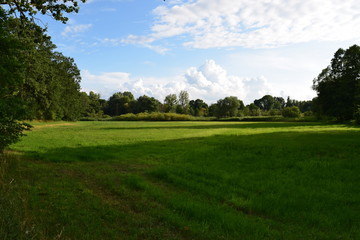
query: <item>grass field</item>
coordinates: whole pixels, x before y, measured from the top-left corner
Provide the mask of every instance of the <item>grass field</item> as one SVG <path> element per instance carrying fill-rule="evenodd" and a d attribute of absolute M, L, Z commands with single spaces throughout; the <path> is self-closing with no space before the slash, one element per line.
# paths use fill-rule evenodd
<path fill-rule="evenodd" d="M 35 127 L 0 160 L 0 239 L 180 239 L 360 239 L 360 128 L 347 125 L 333 125 L 317 123 L 264 123 L 208 122 L 53 122 L 49 123 L 32 123 Z"/>

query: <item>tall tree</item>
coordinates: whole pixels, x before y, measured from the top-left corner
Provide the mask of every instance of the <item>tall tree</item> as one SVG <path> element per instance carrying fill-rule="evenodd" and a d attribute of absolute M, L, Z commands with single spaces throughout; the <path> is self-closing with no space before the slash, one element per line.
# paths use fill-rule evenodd
<path fill-rule="evenodd" d="M 134 97 L 131 92 L 125 92 L 127 91 L 123 92 L 118 92 L 114 94 L 109 98 L 108 105 L 106 110 L 106 114 L 108 114 L 112 116 L 117 116 L 122 114 L 129 113 L 133 111 L 133 107 Z"/>
<path fill-rule="evenodd" d="M 270 95 L 266 95 L 259 99 L 255 100 L 254 103 L 257 106 L 262 110 L 268 111 L 274 108 L 275 102 L 275 98 Z"/>
<path fill-rule="evenodd" d="M 22 131 L 28 128 L 27 124 L 17 121 L 23 119 L 26 117 L 24 104 L 19 96 L 18 92 L 24 81 L 25 77 L 25 68 L 22 64 L 20 56 L 28 47 L 20 41 L 12 32 L 10 21 L 5 11 L 0 7 L 0 85 L 0 153 L 2 153 L 7 146 L 19 140 L 20 136 L 22 136 Z"/>
<path fill-rule="evenodd" d="M 98 94 L 92 91 L 90 91 L 88 96 L 85 92 L 85 99 L 86 103 L 84 104 L 86 109 L 85 110 L 85 115 L 88 117 L 102 117 L 103 115 L 102 103 L 101 102 L 100 94 Z"/>
<path fill-rule="evenodd" d="M 188 114 L 190 109 L 189 108 L 189 104 L 190 100 L 189 99 L 189 95 L 187 91 L 183 90 L 181 91 L 180 91 L 178 99 L 178 105 L 176 111 L 177 113 L 184 114 Z"/>
<path fill-rule="evenodd" d="M 170 94 L 166 96 L 164 100 L 164 111 L 167 112 L 174 112 L 176 111 L 176 107 L 178 103 L 177 97 L 176 94 Z"/>
<path fill-rule="evenodd" d="M 330 65 L 321 72 L 313 82 L 313 89 L 317 91 L 318 96 L 315 102 L 317 105 L 316 109 L 322 114 L 334 117 L 341 121 L 352 119 L 360 103 L 360 47 L 356 45 L 353 45 L 346 50 L 340 49 L 336 51 Z"/>
<path fill-rule="evenodd" d="M 207 115 L 208 111 L 208 106 L 204 101 L 200 99 L 195 99 L 197 100 L 191 100 L 189 104 L 190 106 L 190 113 L 195 116 L 203 116 Z"/>
<path fill-rule="evenodd" d="M 241 100 L 234 96 L 229 96 L 231 97 L 226 97 L 217 101 L 217 105 L 218 109 L 217 113 L 217 117 L 232 117 L 236 116 L 241 106 L 242 108 L 244 105 Z"/>
<path fill-rule="evenodd" d="M 45 113 L 40 113 L 45 118 L 51 118 L 65 109 L 60 109 L 53 97 L 58 97 L 57 93 L 52 96 L 51 91 L 56 91 L 57 87 L 56 82 L 62 78 L 74 80 L 70 85 L 71 90 L 65 84 L 61 85 L 60 91 L 65 89 L 72 94 L 73 87 L 78 88 L 77 78 L 68 74 L 67 70 L 63 71 L 62 65 L 70 63 L 75 66 L 70 59 L 63 59 L 59 61 L 59 56 L 53 52 L 54 46 L 51 42 L 49 37 L 44 34 L 46 30 L 36 25 L 34 21 L 34 17 L 38 12 L 51 15 L 55 19 L 65 23 L 67 19 L 62 13 L 78 12 L 78 1 L 72 0 L 65 0 L 61 1 L 53 0 L 0 0 L 0 115 L 0 153 L 8 145 L 18 140 L 27 125 L 18 121 L 22 120 L 30 115 L 39 114 L 39 105 L 45 106 Z M 56 80 L 52 81 L 55 69 L 60 74 Z M 74 113 L 64 112 L 63 114 L 70 116 Z M 56 113 L 47 110 L 53 110 L 57 108 Z M 30 107 L 31 111 L 25 111 L 29 109 Z M 61 96 L 66 99 L 66 96 Z"/>
<path fill-rule="evenodd" d="M 256 100 L 254 100 L 254 104 L 264 111 L 269 111 L 273 109 L 276 109 L 281 110 L 284 106 L 285 108 L 285 100 L 281 97 L 274 97 L 270 95 L 266 95 L 261 98 Z"/>
<path fill-rule="evenodd" d="M 161 104 L 158 100 L 153 97 L 149 97 L 149 96 L 144 95 L 142 96 L 141 96 L 137 99 L 136 104 L 135 113 L 148 112 L 158 112 Z"/>

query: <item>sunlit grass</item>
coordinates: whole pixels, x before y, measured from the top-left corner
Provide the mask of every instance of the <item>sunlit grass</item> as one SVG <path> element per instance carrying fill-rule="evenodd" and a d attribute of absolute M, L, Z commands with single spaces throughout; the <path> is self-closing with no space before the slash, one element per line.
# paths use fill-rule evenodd
<path fill-rule="evenodd" d="M 84 122 L 68 123 L 64 122 L 42 123 L 35 122 L 33 130 L 20 142 L 11 148 L 23 154 L 22 160 L 14 160 L 16 166 L 2 165 L 2 169 L 9 169 L 1 175 L 2 191 L 7 191 L 6 183 L 12 181 L 12 192 L 0 205 L 11 199 L 24 201 L 18 216 L 11 219 L 8 229 L 1 228 L 0 239 L 11 239 L 6 234 L 17 229 L 19 236 L 30 236 L 36 239 L 138 239 L 356 239 L 360 234 L 360 174 L 360 129 L 352 126 L 315 123 L 252 123 L 226 122 Z M 7 216 L 17 216 L 10 208 Z"/>

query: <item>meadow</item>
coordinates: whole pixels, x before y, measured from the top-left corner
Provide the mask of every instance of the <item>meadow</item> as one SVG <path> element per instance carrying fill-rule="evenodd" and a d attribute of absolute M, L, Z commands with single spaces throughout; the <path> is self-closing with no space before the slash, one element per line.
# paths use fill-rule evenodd
<path fill-rule="evenodd" d="M 348 125 L 317 123 L 241 122 L 33 122 L 34 128 L 18 143 L 0 159 L 0 239 L 169 239 L 360 239 L 360 128 Z"/>

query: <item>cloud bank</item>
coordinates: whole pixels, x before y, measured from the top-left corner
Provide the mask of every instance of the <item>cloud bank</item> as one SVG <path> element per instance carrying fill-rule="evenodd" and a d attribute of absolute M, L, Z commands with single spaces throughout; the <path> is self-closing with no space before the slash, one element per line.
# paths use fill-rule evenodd
<path fill-rule="evenodd" d="M 360 5 L 358 0 L 288 0 L 284 1 L 278 0 L 271 1 L 267 0 L 250 1 L 246 0 L 194 0 L 180 1 L 171 1 L 166 5 L 162 5 L 153 10 L 155 20 L 151 27 L 149 36 L 138 36 L 130 35 L 122 41 L 134 44 L 143 44 L 143 40 L 147 38 L 146 46 L 161 40 L 169 38 L 176 38 L 184 46 L 192 48 L 210 48 L 233 47 L 258 48 L 271 48 L 290 44 L 314 41 L 346 41 L 360 38 L 360 31 L 355 31 L 360 24 Z"/>
<path fill-rule="evenodd" d="M 134 78 L 128 73 L 118 72 L 97 74 L 93 74 L 86 70 L 82 71 L 82 87 L 83 91 L 94 91 L 101 94 L 102 98 L 108 98 L 114 93 L 120 91 L 131 91 L 137 97 L 143 95 L 153 96 L 161 101 L 170 93 L 178 94 L 182 90 L 188 91 L 191 99 L 195 99 L 199 98 L 208 103 L 214 103 L 218 100 L 227 96 L 236 96 L 246 103 L 250 103 L 255 99 L 259 98 L 266 94 L 275 94 L 266 78 L 262 76 L 258 77 L 248 78 L 229 75 L 225 69 L 219 65 L 213 60 L 207 60 L 203 65 L 197 68 L 192 66 L 186 70 L 183 75 L 169 78 L 154 78 L 148 77 Z"/>

